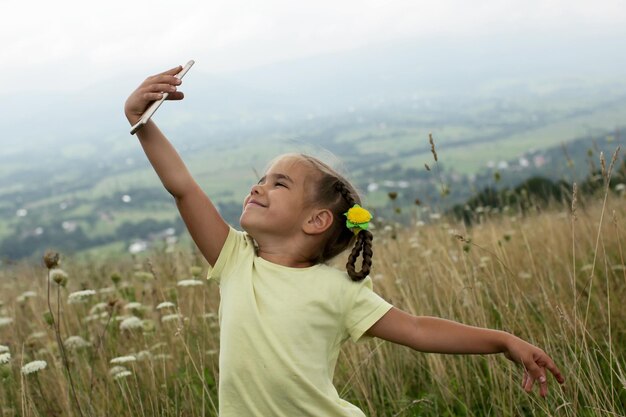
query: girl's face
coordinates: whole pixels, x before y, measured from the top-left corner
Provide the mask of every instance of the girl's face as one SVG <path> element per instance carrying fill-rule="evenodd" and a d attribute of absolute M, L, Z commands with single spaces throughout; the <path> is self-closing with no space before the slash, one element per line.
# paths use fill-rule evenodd
<path fill-rule="evenodd" d="M 299 232 L 307 217 L 307 192 L 306 185 L 312 183 L 306 179 L 312 175 L 312 169 L 303 159 L 293 156 L 285 156 L 273 163 L 258 183 L 252 187 L 249 195 L 245 198 L 240 223 L 243 229 L 253 237 L 263 234 L 285 237 L 289 237 Z"/>

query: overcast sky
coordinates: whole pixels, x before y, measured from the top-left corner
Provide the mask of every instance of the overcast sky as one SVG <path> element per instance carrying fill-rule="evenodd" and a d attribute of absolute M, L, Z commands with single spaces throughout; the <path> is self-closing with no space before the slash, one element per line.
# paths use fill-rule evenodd
<path fill-rule="evenodd" d="M 424 39 L 443 36 L 517 35 L 530 34 L 590 36 L 624 36 L 626 24 L 626 1 L 620 0 L 514 0 L 440 0 L 319 0 L 308 2 L 275 0 L 161 1 L 110 0 L 95 2 L 82 0 L 30 1 L 0 0 L 0 13 L 3 17 L 0 27 L 0 77 L 4 82 L 3 94 L 25 91 L 77 90 L 104 79 L 131 73 L 146 74 L 192 59 L 198 61 L 194 71 L 217 72 L 246 68 L 287 59 L 362 46 L 367 44 L 405 38 Z"/>

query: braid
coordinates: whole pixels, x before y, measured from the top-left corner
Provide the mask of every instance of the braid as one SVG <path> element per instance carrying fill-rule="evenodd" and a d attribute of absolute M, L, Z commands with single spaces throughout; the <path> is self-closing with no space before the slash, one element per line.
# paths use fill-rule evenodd
<path fill-rule="evenodd" d="M 373 252 L 372 248 L 373 234 L 367 230 L 360 230 L 356 236 L 355 245 L 350 253 L 346 267 L 348 274 L 353 281 L 362 281 L 369 273 L 371 268 Z M 343 181 L 338 180 L 334 188 L 340 193 L 343 198 L 348 204 L 349 208 L 353 206 L 357 203 L 351 191 L 346 186 Z M 362 254 L 362 260 L 361 271 L 356 272 L 356 262 L 360 254 Z"/>
<path fill-rule="evenodd" d="M 335 185 L 335 188 L 341 195 L 348 204 L 349 208 L 353 206 L 357 203 L 352 195 L 351 191 L 347 188 L 343 181 L 342 181 L 338 179 Z"/>
<path fill-rule="evenodd" d="M 373 237 L 372 233 L 367 230 L 360 230 L 357 235 L 357 239 L 354 247 L 348 258 L 348 262 L 346 265 L 347 272 L 353 281 L 362 281 L 369 273 L 371 268 L 373 255 L 372 244 Z M 355 269 L 356 261 L 360 253 L 362 256 L 362 262 L 361 271 L 357 272 Z"/>

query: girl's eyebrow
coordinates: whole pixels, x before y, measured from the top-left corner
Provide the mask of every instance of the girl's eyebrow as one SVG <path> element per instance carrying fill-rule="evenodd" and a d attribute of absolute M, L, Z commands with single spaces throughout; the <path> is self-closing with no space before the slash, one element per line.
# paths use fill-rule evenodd
<path fill-rule="evenodd" d="M 266 178 L 267 177 L 273 177 L 277 180 L 285 180 L 289 182 L 294 183 L 294 181 L 292 178 L 285 174 L 279 173 L 275 173 L 277 174 L 270 174 L 266 176 L 263 176 L 259 181 L 259 182 L 263 182 Z"/>

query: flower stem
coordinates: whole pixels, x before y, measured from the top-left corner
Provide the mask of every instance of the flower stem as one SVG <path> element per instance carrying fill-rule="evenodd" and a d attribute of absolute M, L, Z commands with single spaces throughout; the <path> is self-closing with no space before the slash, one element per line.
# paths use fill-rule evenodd
<path fill-rule="evenodd" d="M 50 289 L 51 283 L 50 274 L 50 270 L 48 270 L 47 289 L 47 302 L 56 339 L 65 369 L 67 373 L 73 399 L 81 417 L 84 417 L 80 404 L 76 395 L 75 389 L 66 354 L 60 334 L 60 286 L 57 286 L 57 320 L 54 316 L 50 301 Z"/>

